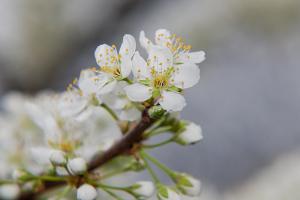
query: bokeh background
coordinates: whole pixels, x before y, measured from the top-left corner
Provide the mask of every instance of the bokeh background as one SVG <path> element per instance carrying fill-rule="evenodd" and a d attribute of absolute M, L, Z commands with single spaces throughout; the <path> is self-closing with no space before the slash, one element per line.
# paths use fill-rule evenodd
<path fill-rule="evenodd" d="M 202 125 L 205 138 L 200 144 L 189 148 L 180 148 L 172 144 L 154 153 L 175 169 L 189 172 L 202 180 L 204 187 L 201 199 L 214 200 L 251 200 L 293 200 L 300 199 L 300 79 L 300 0 L 166 0 L 162 1 L 154 0 L 53 0 L 49 1 L 33 0 L 0 0 L 0 96 L 14 90 L 32 94 L 45 89 L 64 90 L 68 83 L 79 74 L 80 69 L 96 65 L 93 55 L 95 47 L 102 43 L 121 43 L 122 35 L 128 33 L 138 37 L 139 30 L 145 30 L 149 37 L 154 35 L 155 29 L 166 28 L 182 36 L 196 50 L 204 50 L 207 54 L 207 60 L 201 64 L 201 83 L 186 92 L 188 104 L 183 113 L 183 117 L 194 121 Z"/>

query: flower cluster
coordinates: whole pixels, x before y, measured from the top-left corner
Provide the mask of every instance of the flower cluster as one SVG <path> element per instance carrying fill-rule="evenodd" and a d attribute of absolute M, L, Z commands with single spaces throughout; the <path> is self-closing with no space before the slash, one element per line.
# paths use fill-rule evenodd
<path fill-rule="evenodd" d="M 40 195 L 47 195 L 55 199 L 73 198 L 73 188 L 76 188 L 76 195 L 78 200 L 93 200 L 99 198 L 105 193 L 116 199 L 120 199 L 120 192 L 126 193 L 135 199 L 147 199 L 153 196 L 155 191 L 159 200 L 171 200 L 181 199 L 181 195 L 194 196 L 200 195 L 201 182 L 190 175 L 180 172 L 174 171 L 147 153 L 147 151 L 174 142 L 180 145 L 188 145 L 196 143 L 202 139 L 202 131 L 199 125 L 192 122 L 179 119 L 178 114 L 187 104 L 183 95 L 184 90 L 195 85 L 200 80 L 200 71 L 197 65 L 205 59 L 204 51 L 190 52 L 192 46 L 184 44 L 182 39 L 164 29 L 158 29 L 155 34 L 155 43 L 148 39 L 142 30 L 139 40 L 147 55 L 145 60 L 137 50 L 136 40 L 130 35 L 124 35 L 122 44 L 119 49 L 114 45 L 110 46 L 106 44 L 101 45 L 96 48 L 94 56 L 99 67 L 90 68 L 82 70 L 78 79 L 74 80 L 63 93 L 43 92 L 34 96 L 28 96 L 17 93 L 7 95 L 2 101 L 2 111 L 0 118 L 0 199 L 27 199 L 33 199 Z M 126 186 L 113 185 L 107 180 L 124 172 L 148 170 L 153 181 L 139 181 Z M 161 182 L 149 163 L 154 164 L 174 182 L 173 186 L 168 186 Z M 64 184 L 66 188 L 62 190 L 58 189 L 56 193 L 47 193 L 47 186 Z M 158 137 L 163 134 L 168 134 L 169 138 L 154 144 L 152 138 Z M 97 159 L 107 159 L 99 163 Z"/>

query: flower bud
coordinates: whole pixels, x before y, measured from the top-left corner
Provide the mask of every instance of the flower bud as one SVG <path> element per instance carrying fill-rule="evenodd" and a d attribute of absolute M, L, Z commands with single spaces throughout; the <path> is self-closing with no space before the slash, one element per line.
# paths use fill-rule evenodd
<path fill-rule="evenodd" d="M 80 175 L 84 174 L 87 170 L 87 165 L 86 161 L 82 158 L 78 157 L 78 158 L 71 159 L 68 163 L 67 168 L 68 166 L 68 170 L 74 175 Z"/>
<path fill-rule="evenodd" d="M 0 188 L 0 199 L 11 200 L 17 199 L 20 194 L 20 189 L 18 185 L 14 184 L 4 184 L 6 185 L 1 185 Z"/>
<path fill-rule="evenodd" d="M 77 190 L 77 200 L 95 200 L 97 196 L 97 190 L 92 186 L 88 184 L 84 184 L 80 186 Z"/>
<path fill-rule="evenodd" d="M 193 177 L 189 175 L 185 174 L 178 174 L 177 179 L 176 177 L 178 187 L 179 187 L 181 191 L 185 194 L 189 196 L 196 196 L 200 195 L 201 189 L 201 182 Z"/>
<path fill-rule="evenodd" d="M 157 196 L 159 200 L 180 200 L 180 198 L 179 194 L 170 188 L 166 186 L 162 185 L 158 185 L 157 188 L 158 192 L 157 190 Z"/>
<path fill-rule="evenodd" d="M 149 198 L 154 194 L 155 188 L 154 184 L 152 182 L 148 181 L 141 181 L 136 183 L 131 187 L 133 192 L 141 198 Z"/>
<path fill-rule="evenodd" d="M 189 123 L 189 124 L 185 126 L 185 130 L 184 130 L 180 133 L 179 134 L 176 139 L 176 142 L 182 145 L 186 145 L 193 144 L 198 142 L 203 138 L 202 131 L 201 127 L 200 126 L 195 124 L 196 123 Z"/>
<path fill-rule="evenodd" d="M 148 111 L 149 116 L 153 119 L 158 119 L 163 116 L 163 115 L 165 112 L 165 110 L 160 106 L 152 106 Z"/>
<path fill-rule="evenodd" d="M 141 159 L 139 160 L 133 160 L 130 164 L 130 170 L 132 171 L 136 171 L 136 172 L 144 170 L 146 166 L 145 167 L 145 162 Z"/>
<path fill-rule="evenodd" d="M 50 156 L 50 160 L 53 165 L 62 166 L 64 166 L 67 162 L 66 158 L 66 154 L 62 151 L 58 150 L 56 150 L 52 152 Z"/>

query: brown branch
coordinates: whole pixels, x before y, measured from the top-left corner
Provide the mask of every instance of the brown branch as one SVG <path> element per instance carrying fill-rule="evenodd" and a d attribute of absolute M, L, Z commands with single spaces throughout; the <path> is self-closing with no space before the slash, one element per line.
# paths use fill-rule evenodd
<path fill-rule="evenodd" d="M 135 144 L 140 143 L 143 139 L 143 135 L 144 131 L 152 125 L 154 121 L 149 117 L 147 108 L 143 112 L 141 121 L 130 131 L 111 147 L 106 152 L 97 154 L 93 157 L 92 161 L 88 164 L 88 171 L 92 171 L 98 168 L 104 164 L 110 161 L 118 156 L 123 154 L 129 151 L 134 145 Z M 51 190 L 64 185 L 68 182 L 62 181 L 58 182 L 54 182 L 44 181 L 43 184 L 43 188 L 36 192 L 25 193 L 21 194 L 18 200 L 34 200 L 40 195 Z"/>

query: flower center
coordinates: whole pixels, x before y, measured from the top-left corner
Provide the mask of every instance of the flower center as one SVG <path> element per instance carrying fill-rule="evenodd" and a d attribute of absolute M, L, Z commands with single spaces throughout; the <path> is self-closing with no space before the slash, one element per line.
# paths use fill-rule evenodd
<path fill-rule="evenodd" d="M 165 74 L 162 74 L 155 76 L 153 82 L 154 87 L 157 88 L 164 88 L 168 86 L 168 76 L 165 75 Z"/>
<path fill-rule="evenodd" d="M 57 148 L 65 152 L 72 152 L 78 147 L 79 143 L 78 141 L 63 140 L 58 143 L 53 142 L 52 140 L 48 140 L 48 144 L 53 147 Z"/>
<path fill-rule="evenodd" d="M 111 66 L 102 66 L 101 69 L 102 71 L 110 74 L 115 78 L 120 77 L 121 75 L 121 71 L 119 66 L 109 67 Z"/>

